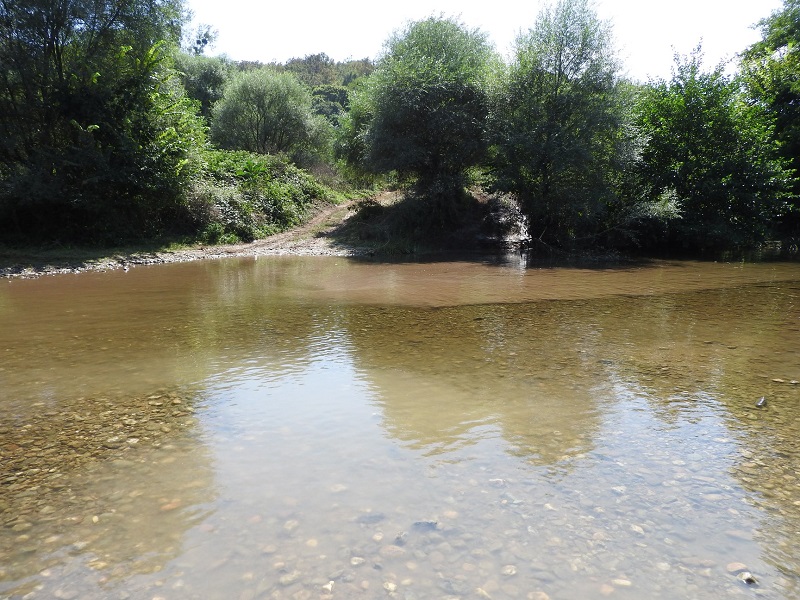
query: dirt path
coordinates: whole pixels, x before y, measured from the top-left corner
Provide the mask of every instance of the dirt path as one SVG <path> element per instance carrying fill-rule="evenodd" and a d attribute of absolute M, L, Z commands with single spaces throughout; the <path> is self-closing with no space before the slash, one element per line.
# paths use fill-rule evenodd
<path fill-rule="evenodd" d="M 164 255 L 164 262 L 170 262 L 170 256 L 177 260 L 190 260 L 236 256 L 273 255 L 356 255 L 365 253 L 366 249 L 338 244 L 330 234 L 352 214 L 356 201 L 349 201 L 338 205 L 322 205 L 308 220 L 298 227 L 266 238 L 257 240 L 250 243 L 201 247 L 186 249 L 165 253 L 158 253 L 159 258 Z"/>
<path fill-rule="evenodd" d="M 370 248 L 348 245 L 335 240 L 331 234 L 353 213 L 357 200 L 353 200 L 338 205 L 322 204 L 313 215 L 299 227 L 254 242 L 228 245 L 198 246 L 167 251 L 147 252 L 114 253 L 95 257 L 59 257 L 56 252 L 50 255 L 0 257 L 0 278 L 32 278 L 47 274 L 74 273 L 90 270 L 99 271 L 129 268 L 136 265 L 178 262 L 241 256 L 274 255 L 319 255 L 350 256 L 363 255 L 370 252 Z M 386 192 L 377 197 L 379 201 L 392 201 L 394 194 Z"/>

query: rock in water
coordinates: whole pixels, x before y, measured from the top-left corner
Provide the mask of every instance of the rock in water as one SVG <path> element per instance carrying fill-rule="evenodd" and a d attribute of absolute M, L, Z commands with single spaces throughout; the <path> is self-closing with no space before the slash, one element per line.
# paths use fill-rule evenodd
<path fill-rule="evenodd" d="M 767 402 L 765 397 L 761 397 L 756 403 L 755 406 L 759 408 L 761 408 L 766 407 L 767 403 Z"/>
<path fill-rule="evenodd" d="M 749 585 L 757 584 L 756 578 L 748 571 L 742 571 L 736 576 L 739 580 Z"/>

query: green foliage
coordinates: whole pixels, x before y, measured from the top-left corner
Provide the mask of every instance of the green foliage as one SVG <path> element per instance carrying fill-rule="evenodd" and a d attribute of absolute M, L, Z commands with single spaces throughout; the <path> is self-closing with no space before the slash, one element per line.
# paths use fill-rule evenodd
<path fill-rule="evenodd" d="M 324 53 L 305 55 L 305 58 L 291 58 L 284 65 L 276 64 L 269 65 L 279 71 L 287 71 L 293 73 L 299 80 L 312 89 L 327 85 L 335 86 L 350 87 L 363 78 L 368 76 L 374 69 L 374 63 L 367 58 L 356 60 L 351 59 L 341 62 L 336 62 Z"/>
<path fill-rule="evenodd" d="M 640 200 L 630 186 L 627 175 L 638 156 L 642 143 L 630 121 L 631 89 L 619 80 L 617 61 L 608 24 L 598 19 L 587 0 L 561 0 L 553 7 L 545 8 L 538 17 L 534 28 L 517 38 L 515 59 L 510 67 L 505 85 L 498 91 L 493 113 L 495 140 L 494 165 L 498 188 L 520 196 L 528 216 L 532 234 L 539 240 L 560 245 L 595 239 L 598 234 L 628 223 L 641 213 Z"/>
<path fill-rule="evenodd" d="M 204 152 L 205 168 L 202 176 L 192 187 L 189 198 L 194 228 L 201 233 L 199 238 L 207 243 L 251 241 L 299 224 L 314 200 L 333 200 L 332 192 L 317 182 L 306 172 L 278 157 L 245 152 L 211 151 Z"/>
<path fill-rule="evenodd" d="M 204 142 L 204 129 L 194 117 L 195 107 L 174 84 L 169 62 L 170 50 L 178 43 L 184 8 L 179 0 L 66 0 L 57 4 L 44 0 L 21 0 L 0 3 L 0 204 L 0 231 L 30 239 L 112 242 L 138 234 L 159 231 L 179 218 L 182 192 L 193 169 L 195 152 Z"/>
<path fill-rule="evenodd" d="M 285 153 L 297 159 L 303 156 L 326 153 L 330 137 L 330 126 L 324 118 L 313 114 L 311 93 L 290 73 L 279 73 L 267 68 L 237 73 L 226 88 L 221 100 L 214 107 L 210 138 L 221 148 L 235 150 L 245 150 L 264 154 Z"/>
<path fill-rule="evenodd" d="M 333 125 L 337 125 L 339 118 L 349 107 L 349 93 L 347 87 L 332 85 L 321 85 L 313 89 L 312 94 L 312 109 L 314 113 L 322 116 L 329 120 Z"/>
<path fill-rule="evenodd" d="M 792 205 L 778 217 L 780 233 L 800 240 L 800 180 L 797 176 L 800 171 L 800 0 L 784 0 L 783 8 L 760 22 L 762 39 L 744 52 L 742 58 L 742 74 L 751 99 L 765 108 L 774 120 L 775 126 L 773 137 L 777 141 L 779 154 L 789 161 L 794 174 Z"/>
<path fill-rule="evenodd" d="M 783 162 L 776 157 L 771 139 L 772 122 L 762 107 L 747 102 L 737 81 L 726 77 L 719 66 L 709 73 L 701 70 L 701 55 L 699 49 L 688 58 L 677 57 L 671 81 L 653 81 L 641 92 L 637 121 L 649 140 L 643 155 L 642 178 L 651 183 L 654 194 L 672 193 L 677 199 L 683 217 L 671 225 L 669 241 L 693 248 L 709 248 L 756 244 L 768 235 L 771 221 L 785 210 L 789 178 Z"/>
<path fill-rule="evenodd" d="M 339 78 L 336 67 L 335 61 L 322 52 L 318 54 L 308 55 L 302 59 L 297 58 L 293 58 L 287 61 L 284 66 L 285 70 L 292 73 L 309 88 L 313 88 L 324 85 L 334 85 L 339 82 Z"/>
<path fill-rule="evenodd" d="M 369 76 L 375 69 L 375 63 L 367 58 L 355 60 L 349 60 L 342 63 L 337 63 L 337 70 L 341 79 L 341 85 L 352 88 L 365 78 Z"/>
<path fill-rule="evenodd" d="M 488 86 L 496 57 L 483 32 L 468 30 L 456 20 L 433 17 L 410 25 L 387 42 L 385 54 L 363 88 L 351 98 L 351 114 L 343 121 L 338 147 L 339 154 L 353 167 L 377 173 L 396 172 L 401 178 L 416 180 L 418 194 L 428 195 L 433 203 L 444 203 L 436 213 L 448 214 L 452 211 L 444 205 L 455 203 L 463 192 L 466 170 L 483 159 L 486 149 L 486 119 L 488 107 Z M 426 223 L 436 226 L 441 220 L 435 219 Z"/>
<path fill-rule="evenodd" d="M 210 122 L 212 106 L 222 98 L 223 92 L 234 73 L 234 67 L 229 60 L 219 57 L 208 57 L 197 54 L 179 52 L 174 55 L 175 68 L 188 97 L 200 103 L 200 113 L 206 120 Z"/>

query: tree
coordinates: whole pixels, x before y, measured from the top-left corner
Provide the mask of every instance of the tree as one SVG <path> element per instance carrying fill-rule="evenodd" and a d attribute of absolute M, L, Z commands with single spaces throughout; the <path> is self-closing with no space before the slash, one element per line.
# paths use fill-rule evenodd
<path fill-rule="evenodd" d="M 433 17 L 409 24 L 403 31 L 392 36 L 387 43 L 385 53 L 355 101 L 358 121 L 351 121 L 343 130 L 352 138 L 343 145 L 352 162 L 355 158 L 366 170 L 378 173 L 397 172 L 401 177 L 415 179 L 419 192 L 437 197 L 444 208 L 443 219 L 448 220 L 447 205 L 463 192 L 466 170 L 483 160 L 487 146 L 486 121 L 488 106 L 488 88 L 495 55 L 484 34 L 476 30 L 468 30 L 456 20 Z"/>
<path fill-rule="evenodd" d="M 696 249 L 715 247 L 748 246 L 758 243 L 768 235 L 771 221 L 785 209 L 789 178 L 784 162 L 776 157 L 772 140 L 772 121 L 762 107 L 747 102 L 739 82 L 724 75 L 721 65 L 709 72 L 702 71 L 702 57 L 699 47 L 690 57 L 677 57 L 671 81 L 658 80 L 645 87 L 639 103 L 638 122 L 649 141 L 643 154 L 642 177 L 652 183 L 654 192 L 667 191 L 674 194 L 679 202 L 682 218 L 670 226 L 667 241 Z"/>
<path fill-rule="evenodd" d="M 308 55 L 303 58 L 293 58 L 288 60 L 283 67 L 286 71 L 293 73 L 300 81 L 304 83 L 310 88 L 314 88 L 324 85 L 334 85 L 339 83 L 339 78 L 336 67 L 336 62 L 324 53 Z"/>
<path fill-rule="evenodd" d="M 498 187 L 518 194 L 528 215 L 532 236 L 540 241 L 560 245 L 591 239 L 599 233 L 624 223 L 643 213 L 641 204 L 626 183 L 626 174 L 636 160 L 641 144 L 630 121 L 630 88 L 618 76 L 619 66 L 613 46 L 609 24 L 598 19 L 587 0 L 561 0 L 553 7 L 547 7 L 540 12 L 534 27 L 517 38 L 515 57 L 495 104 L 493 114 L 496 149 L 494 164 Z"/>
<path fill-rule="evenodd" d="M 214 29 L 208 24 L 199 24 L 194 31 L 187 32 L 183 45 L 186 52 L 194 56 L 199 56 L 204 55 L 206 49 L 213 48 L 218 36 L 218 31 Z"/>
<path fill-rule="evenodd" d="M 284 153 L 298 155 L 310 151 L 323 151 L 328 139 L 329 126 L 325 119 L 312 113 L 312 97 L 307 88 L 290 73 L 279 73 L 267 67 L 238 73 L 226 88 L 222 98 L 214 107 L 211 130 L 211 139 L 223 149 L 246 150 L 263 154 Z"/>
<path fill-rule="evenodd" d="M 221 57 L 207 57 L 199 54 L 179 52 L 174 56 L 175 64 L 181 82 L 189 97 L 199 102 L 200 106 L 200 114 L 209 122 L 211 118 L 211 110 L 214 104 L 222 98 L 225 87 L 232 77 L 234 72 L 234 67 L 229 60 Z"/>
<path fill-rule="evenodd" d="M 346 111 L 349 106 L 349 95 L 347 87 L 332 85 L 322 85 L 315 87 L 312 91 L 312 106 L 314 113 L 325 117 L 334 125 L 336 125 L 340 116 Z"/>
<path fill-rule="evenodd" d="M 184 14 L 181 0 L 0 0 L 0 228 L 21 236 L 72 240 L 115 241 L 120 237 L 159 229 L 180 211 L 181 194 L 191 170 L 193 151 L 203 144 L 204 134 L 192 107 L 175 84 L 169 62 L 170 50 L 179 43 Z"/>
<path fill-rule="evenodd" d="M 375 65 L 369 58 L 355 60 L 351 59 L 341 63 L 337 63 L 337 70 L 343 86 L 351 88 L 359 81 L 363 78 L 368 76 L 374 71 Z"/>
<path fill-rule="evenodd" d="M 800 0 L 784 0 L 784 8 L 759 22 L 763 38 L 751 46 L 742 54 L 742 69 L 744 80 L 752 100 L 765 108 L 774 120 L 774 138 L 778 143 L 779 154 L 789 161 L 794 173 L 792 202 L 788 209 L 778 216 L 781 233 L 800 239 L 800 160 Z"/>

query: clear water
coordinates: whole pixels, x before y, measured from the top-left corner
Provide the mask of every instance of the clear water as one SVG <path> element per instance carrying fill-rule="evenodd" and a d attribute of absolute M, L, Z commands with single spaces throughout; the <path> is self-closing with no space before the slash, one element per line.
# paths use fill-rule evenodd
<path fill-rule="evenodd" d="M 708 598 L 733 597 L 800 598 L 800 309 L 800 264 L 663 263 L 607 268 L 536 268 L 513 256 L 501 260 L 382 264 L 327 257 L 278 257 L 143 267 L 130 270 L 0 282 L 0 598 L 175 599 L 348 598 Z"/>

